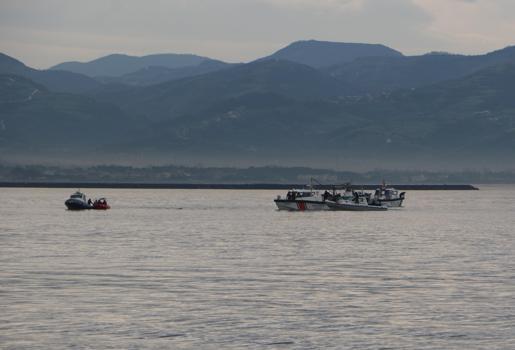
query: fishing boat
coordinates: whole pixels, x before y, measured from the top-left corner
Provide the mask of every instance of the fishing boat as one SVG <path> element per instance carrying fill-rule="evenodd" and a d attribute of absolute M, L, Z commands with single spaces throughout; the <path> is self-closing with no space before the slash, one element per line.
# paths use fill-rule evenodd
<path fill-rule="evenodd" d="M 344 199 L 348 200 L 353 198 L 352 191 L 349 184 L 340 185 L 324 186 L 314 179 L 312 178 L 308 189 L 293 189 L 288 192 L 285 198 L 279 196 L 274 200 L 279 210 L 300 211 L 314 211 L 329 210 L 328 203 Z M 315 189 L 315 182 L 321 187 L 331 187 L 333 191 Z"/>
<path fill-rule="evenodd" d="M 330 210 L 341 211 L 384 211 L 388 209 L 388 207 L 383 205 L 375 205 L 369 204 L 368 198 L 368 194 L 362 191 L 363 192 L 353 192 L 353 198 L 351 199 L 344 198 L 340 199 L 335 202 L 327 202 L 326 204 Z"/>
<path fill-rule="evenodd" d="M 315 211 L 325 210 L 329 210 L 326 199 L 320 191 L 311 189 L 293 189 L 288 192 L 285 199 L 278 195 L 274 201 L 277 206 L 279 210 L 298 211 L 314 210 Z"/>
<path fill-rule="evenodd" d="M 372 205 L 385 206 L 392 208 L 401 207 L 403 202 L 405 199 L 405 192 L 400 192 L 396 189 L 392 187 L 388 187 L 384 182 L 380 187 L 375 190 L 374 194 L 369 196 L 368 202 Z"/>

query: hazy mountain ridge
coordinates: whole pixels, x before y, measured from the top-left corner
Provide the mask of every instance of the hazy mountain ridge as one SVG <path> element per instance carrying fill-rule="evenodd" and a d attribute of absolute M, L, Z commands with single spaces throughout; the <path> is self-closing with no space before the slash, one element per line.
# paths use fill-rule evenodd
<path fill-rule="evenodd" d="M 0 53 L 0 74 L 12 74 L 25 77 L 43 85 L 47 87 L 48 89 L 59 92 L 64 92 L 81 93 L 92 90 L 99 87 L 100 85 L 96 80 L 76 73 L 64 71 L 60 71 L 38 70 L 28 67 L 21 62 L 7 55 Z"/>
<path fill-rule="evenodd" d="M 345 63 L 324 68 L 325 72 L 347 84 L 354 87 L 356 95 L 360 94 L 389 92 L 403 88 L 414 88 L 439 82 L 463 77 L 489 66 L 502 63 L 515 62 L 515 47 L 512 46 L 483 55 L 472 56 L 436 53 L 419 56 L 387 57 L 364 57 Z"/>
<path fill-rule="evenodd" d="M 170 68 L 159 66 L 149 66 L 127 74 L 117 77 L 96 77 L 97 80 L 103 83 L 111 84 L 113 83 L 124 84 L 134 86 L 147 86 L 162 83 L 167 81 L 176 80 L 189 77 L 193 77 L 228 68 L 235 65 L 215 60 L 206 60 L 196 65 L 177 68 Z"/>
<path fill-rule="evenodd" d="M 380 44 L 345 43 L 310 40 L 305 41 L 297 41 L 260 60 L 274 59 L 287 60 L 317 68 L 329 67 L 338 64 L 342 64 L 353 61 L 358 58 L 365 57 L 403 57 L 402 53 Z"/>
<path fill-rule="evenodd" d="M 64 70 L 82 74 L 91 77 L 119 77 L 150 67 L 163 67 L 171 69 L 183 68 L 190 66 L 196 66 L 206 61 L 212 61 L 208 58 L 191 54 L 157 54 L 142 56 L 133 56 L 121 54 L 112 54 L 87 62 L 67 62 L 61 63 L 50 68 L 50 70 Z"/>

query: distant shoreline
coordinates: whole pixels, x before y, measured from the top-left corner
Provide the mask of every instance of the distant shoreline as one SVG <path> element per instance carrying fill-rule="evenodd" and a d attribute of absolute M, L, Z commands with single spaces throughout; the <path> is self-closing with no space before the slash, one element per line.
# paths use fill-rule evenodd
<path fill-rule="evenodd" d="M 246 190 L 285 190 L 293 188 L 304 188 L 307 184 L 262 184 L 258 183 L 246 184 L 199 184 L 177 183 L 108 183 L 104 182 L 100 183 L 90 182 L 25 182 L 0 182 L 0 188 L 100 188 L 123 189 L 223 189 Z M 393 184 L 392 186 L 399 190 L 479 190 L 479 188 L 469 184 L 420 184 L 416 185 L 408 184 Z M 375 189 L 380 185 L 369 185 L 353 184 L 351 188 L 358 189 L 371 190 Z M 317 188 L 328 189 L 332 187 L 328 185 L 326 186 L 317 186 Z"/>

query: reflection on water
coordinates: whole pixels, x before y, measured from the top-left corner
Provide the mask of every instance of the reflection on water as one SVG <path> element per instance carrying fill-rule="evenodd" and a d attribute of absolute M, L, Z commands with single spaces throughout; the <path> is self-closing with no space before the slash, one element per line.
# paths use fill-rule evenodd
<path fill-rule="evenodd" d="M 277 212 L 272 200 L 278 193 L 274 191 L 210 190 L 87 190 L 91 197 L 106 195 L 113 209 L 105 211 L 66 212 L 63 202 L 74 189 L 0 189 L 0 343 L 4 349 L 24 348 L 163 349 L 229 349 L 233 348 L 282 349 L 336 348 L 341 349 L 510 349 L 515 345 L 515 187 L 484 187 L 480 192 L 408 191 L 405 209 L 382 212 Z"/>

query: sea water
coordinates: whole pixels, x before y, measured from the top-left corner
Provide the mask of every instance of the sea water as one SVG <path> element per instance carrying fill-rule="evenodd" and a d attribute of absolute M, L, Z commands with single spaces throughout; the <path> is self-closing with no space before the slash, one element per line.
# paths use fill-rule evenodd
<path fill-rule="evenodd" d="M 481 191 L 408 191 L 404 209 L 381 212 L 278 212 L 272 199 L 282 191 L 207 190 L 147 190 L 89 189 L 84 191 L 91 197 L 107 197 L 113 209 L 106 211 L 66 211 L 63 201 L 76 189 L 0 189 L 0 349 L 515 349 L 515 186 L 481 186 Z"/>

